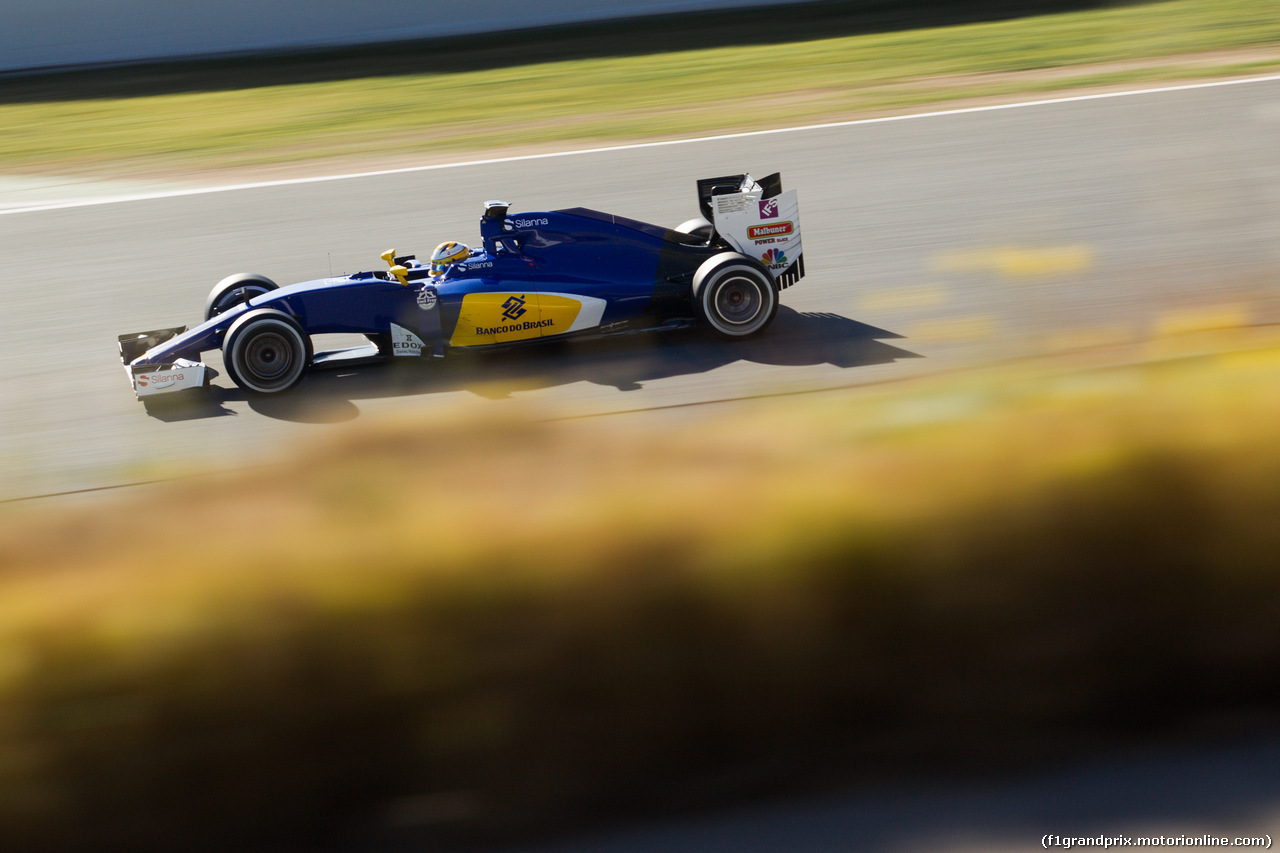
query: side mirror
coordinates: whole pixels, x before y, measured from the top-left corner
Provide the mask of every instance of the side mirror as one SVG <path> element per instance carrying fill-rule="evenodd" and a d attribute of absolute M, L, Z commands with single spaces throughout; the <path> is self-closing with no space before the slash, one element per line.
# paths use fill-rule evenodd
<path fill-rule="evenodd" d="M 389 272 L 393 277 L 399 281 L 401 285 L 408 286 L 408 281 L 407 276 L 408 272 L 407 268 L 395 262 L 396 251 L 394 248 L 383 252 L 380 256 L 390 267 Z"/>

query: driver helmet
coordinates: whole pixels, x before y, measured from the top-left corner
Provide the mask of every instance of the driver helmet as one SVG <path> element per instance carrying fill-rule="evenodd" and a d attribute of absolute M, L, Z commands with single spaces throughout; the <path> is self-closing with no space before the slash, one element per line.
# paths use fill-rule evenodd
<path fill-rule="evenodd" d="M 466 260 L 470 255 L 470 249 L 464 244 L 457 242 L 450 241 L 439 244 L 433 252 L 430 259 L 431 276 L 438 276 L 444 273 L 450 265 Z"/>

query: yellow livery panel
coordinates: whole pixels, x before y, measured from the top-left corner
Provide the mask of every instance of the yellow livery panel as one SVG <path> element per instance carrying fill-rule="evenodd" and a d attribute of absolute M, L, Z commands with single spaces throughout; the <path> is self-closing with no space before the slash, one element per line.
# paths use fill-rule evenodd
<path fill-rule="evenodd" d="M 463 299 L 458 320 L 450 339 L 450 346 L 478 346 L 524 340 L 563 333 L 569 330 L 581 309 L 581 303 L 571 298 L 527 292 L 523 293 L 475 293 L 466 295 Z"/>
<path fill-rule="evenodd" d="M 544 293 L 537 295 L 542 319 L 544 323 L 541 330 L 544 337 L 563 333 L 571 330 L 581 311 L 583 304 L 580 300 L 565 296 Z"/>

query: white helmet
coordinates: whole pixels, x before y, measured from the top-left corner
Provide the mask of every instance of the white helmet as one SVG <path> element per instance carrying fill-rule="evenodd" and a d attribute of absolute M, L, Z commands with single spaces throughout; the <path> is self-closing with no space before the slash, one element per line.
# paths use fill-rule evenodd
<path fill-rule="evenodd" d="M 470 255 L 470 249 L 464 244 L 450 241 L 442 243 L 433 251 L 430 261 L 431 275 L 436 276 L 441 275 L 451 265 L 466 260 Z"/>

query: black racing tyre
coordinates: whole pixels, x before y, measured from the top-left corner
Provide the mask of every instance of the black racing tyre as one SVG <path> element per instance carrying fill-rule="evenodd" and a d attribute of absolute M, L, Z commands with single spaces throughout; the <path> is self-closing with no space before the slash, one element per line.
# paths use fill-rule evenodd
<path fill-rule="evenodd" d="M 672 230 L 699 238 L 705 241 L 709 241 L 712 237 L 714 233 L 714 226 L 704 218 L 698 217 L 686 221 Z"/>
<path fill-rule="evenodd" d="M 245 391 L 261 395 L 277 394 L 290 389 L 301 380 L 311 360 L 312 352 L 310 339 L 292 317 L 276 309 L 260 308 L 248 312 L 235 320 L 225 336 L 222 349 L 224 364 L 232 380 Z"/>
<path fill-rule="evenodd" d="M 228 276 L 213 287 L 206 301 L 204 317 L 206 321 L 219 314 L 254 297 L 277 289 L 278 285 L 268 278 L 258 274 L 241 273 Z"/>
<path fill-rule="evenodd" d="M 745 339 L 761 333 L 772 321 L 778 308 L 778 296 L 772 278 L 766 270 L 742 255 L 725 253 L 698 271 L 693 282 L 693 302 L 696 315 L 706 329 L 719 337 L 736 340 Z"/>

